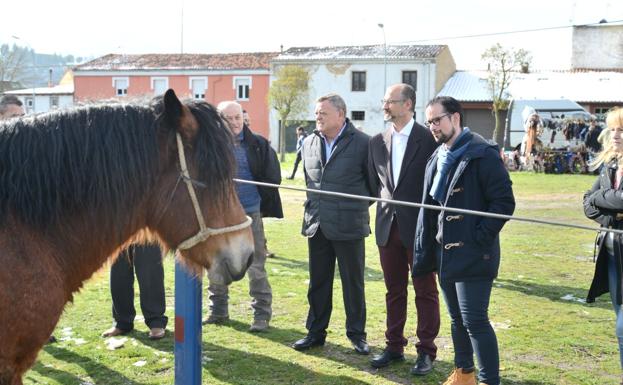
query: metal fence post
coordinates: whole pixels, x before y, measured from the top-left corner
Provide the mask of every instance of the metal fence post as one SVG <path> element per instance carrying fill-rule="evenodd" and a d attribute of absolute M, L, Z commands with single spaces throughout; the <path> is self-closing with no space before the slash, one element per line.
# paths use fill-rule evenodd
<path fill-rule="evenodd" d="M 190 274 L 177 260 L 175 266 L 175 345 L 174 349 L 175 361 L 175 385 L 201 385 L 201 331 L 202 277 L 196 277 Z"/>

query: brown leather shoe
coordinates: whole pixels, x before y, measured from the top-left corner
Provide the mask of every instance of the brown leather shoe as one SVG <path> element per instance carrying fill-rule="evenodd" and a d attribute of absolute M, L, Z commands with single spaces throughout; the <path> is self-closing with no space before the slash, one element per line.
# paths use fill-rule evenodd
<path fill-rule="evenodd" d="M 123 330 L 116 327 L 113 327 L 103 332 L 101 336 L 105 338 L 112 337 L 120 335 L 128 334 L 129 330 Z"/>
<path fill-rule="evenodd" d="M 155 328 L 151 328 L 149 332 L 149 338 L 153 340 L 155 340 L 162 339 L 164 336 L 165 338 L 166 331 L 164 328 L 154 327 Z"/>
<path fill-rule="evenodd" d="M 454 370 L 443 385 L 476 385 L 476 379 L 474 370 L 466 371 L 461 368 L 455 368 Z"/>

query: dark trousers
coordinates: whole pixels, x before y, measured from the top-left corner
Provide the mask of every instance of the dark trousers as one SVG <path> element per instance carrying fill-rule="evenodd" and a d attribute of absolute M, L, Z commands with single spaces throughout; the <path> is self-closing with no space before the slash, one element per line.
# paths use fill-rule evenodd
<path fill-rule="evenodd" d="M 110 286 L 113 305 L 112 311 L 116 327 L 125 331 L 133 330 L 136 313 L 134 305 L 134 276 L 135 272 L 139 284 L 140 296 L 140 307 L 146 323 L 149 328 L 157 327 L 162 328 L 166 327 L 168 319 L 164 314 L 166 309 L 164 283 L 164 274 L 160 247 L 153 245 L 131 245 L 126 251 L 122 252 L 111 267 L 110 276 Z"/>
<path fill-rule="evenodd" d="M 405 248 L 401 240 L 396 220 L 394 220 L 391 226 L 388 242 L 385 246 L 379 246 L 380 259 L 386 287 L 386 303 L 387 315 L 386 322 L 387 328 L 385 333 L 387 349 L 393 352 L 398 352 L 402 353 L 408 342 L 404 335 L 404 328 L 407 317 L 407 303 L 409 279 L 413 258 L 413 252 L 411 248 Z M 435 272 L 412 278 L 415 295 L 415 302 L 417 314 L 417 326 L 416 333 L 418 340 L 416 346 L 417 352 L 429 354 L 434 360 L 436 356 L 437 348 L 434 341 L 438 334 L 440 326 L 439 297 L 436 283 Z"/>
<path fill-rule="evenodd" d="M 293 170 L 291 174 L 290 178 L 293 179 L 295 175 L 299 164 L 302 158 L 301 157 L 301 152 L 299 149 L 296 154 L 296 158 L 294 164 Z"/>
<path fill-rule="evenodd" d="M 349 339 L 354 340 L 365 339 L 366 307 L 365 303 L 364 280 L 365 247 L 363 238 L 355 240 L 341 241 L 328 240 L 319 228 L 315 235 L 308 239 L 310 280 L 308 292 L 309 309 L 306 326 L 311 336 L 325 338 L 332 310 L 332 294 L 335 265 L 337 259 L 342 285 L 344 303 L 346 315 L 346 333 Z"/>
<path fill-rule="evenodd" d="M 499 354 L 496 336 L 488 318 L 488 309 L 493 280 L 488 280 L 476 281 L 441 283 L 441 287 L 451 320 L 451 331 L 455 354 L 455 367 L 467 369 L 474 367 L 473 356 L 475 352 L 479 365 L 478 382 L 490 385 L 499 385 L 500 381 L 499 374 Z"/>

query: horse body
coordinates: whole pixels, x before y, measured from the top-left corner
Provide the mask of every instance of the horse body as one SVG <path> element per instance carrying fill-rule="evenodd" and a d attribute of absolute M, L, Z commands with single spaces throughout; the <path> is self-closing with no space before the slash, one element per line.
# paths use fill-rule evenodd
<path fill-rule="evenodd" d="M 231 180 L 234 162 L 231 152 L 231 135 L 212 107 L 200 102 L 181 103 L 170 89 L 163 98 L 148 106 L 96 106 L 15 121 L 0 127 L 0 277 L 0 385 L 22 385 L 22 374 L 33 364 L 59 319 L 64 306 L 87 279 L 124 245 L 145 233 L 159 241 L 165 250 L 172 249 L 198 232 L 199 214 L 209 227 L 222 228 L 243 223 L 246 217 L 236 197 Z M 253 248 L 252 235 L 248 227 L 209 238 L 178 254 L 180 260 L 197 273 L 214 264 L 229 281 L 244 276 Z M 180 172 L 179 151 L 174 144 L 177 135 L 181 136 L 188 163 L 189 177 L 197 187 L 198 210 L 194 207 Z M 101 127 L 102 119 L 109 123 Z"/>

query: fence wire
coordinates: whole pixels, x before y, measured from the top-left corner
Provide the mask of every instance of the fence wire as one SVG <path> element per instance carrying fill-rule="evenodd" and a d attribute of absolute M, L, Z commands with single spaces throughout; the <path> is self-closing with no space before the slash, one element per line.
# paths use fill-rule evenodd
<path fill-rule="evenodd" d="M 508 215 L 472 210 L 443 206 L 431 205 L 419 203 L 366 196 L 320 190 L 293 186 L 272 184 L 273 183 L 260 182 L 234 178 L 234 182 L 246 184 L 305 192 L 357 200 L 380 202 L 403 206 L 428 209 L 447 212 L 481 216 L 486 217 L 547 225 L 586 230 L 596 232 L 609 232 L 617 234 L 623 234 L 623 230 L 607 228 L 601 228 L 562 222 Z"/>

